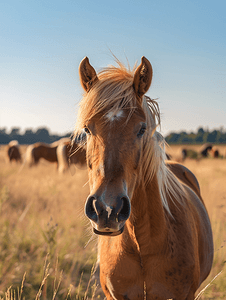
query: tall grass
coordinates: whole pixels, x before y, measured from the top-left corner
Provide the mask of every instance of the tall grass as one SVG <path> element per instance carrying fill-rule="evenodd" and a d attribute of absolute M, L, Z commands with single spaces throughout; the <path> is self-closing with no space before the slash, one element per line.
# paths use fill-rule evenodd
<path fill-rule="evenodd" d="M 189 160 L 185 161 L 185 165 L 195 174 L 200 184 L 201 193 L 206 205 L 210 218 L 212 226 L 214 245 L 214 257 L 213 266 L 210 274 L 203 284 L 201 286 L 199 290 L 205 289 L 198 299 L 202 300 L 219 299 L 226 299 L 226 187 L 225 183 L 226 177 L 226 160 L 218 159 L 205 159 L 198 162 L 197 161 Z"/>
<path fill-rule="evenodd" d="M 19 300 L 17 290 L 21 288 L 21 282 L 24 275 L 26 273 L 23 283 L 23 299 L 60 299 L 80 299 L 84 297 L 93 298 L 93 283 L 87 288 L 93 268 L 96 261 L 96 239 L 85 246 L 93 234 L 83 212 L 85 200 L 88 194 L 88 185 L 83 186 L 87 181 L 87 171 L 77 169 L 73 177 L 70 172 L 60 176 L 56 170 L 56 166 L 43 161 L 37 167 L 30 169 L 14 164 L 6 164 L 0 154 L 0 274 L 0 296 L 4 299 L 9 296 Z M 41 297 L 37 296 L 42 282 Z M 46 267 L 42 266 L 46 260 Z"/>
<path fill-rule="evenodd" d="M 93 275 L 96 258 L 96 252 L 97 240 L 93 236 L 89 223 L 83 214 L 84 202 L 89 192 L 87 184 L 87 170 L 76 170 L 75 175 L 70 173 L 59 175 L 56 171 L 56 166 L 43 161 L 37 167 L 30 169 L 14 164 L 6 164 L 3 158 L 4 146 L 0 150 L 0 283 L 0 300 L 15 300 L 48 299 L 53 300 L 104 299 L 103 294 Z M 213 267 L 209 276 L 199 289 L 206 288 L 199 298 L 203 300 L 212 299 L 226 299 L 226 273 L 225 269 L 226 257 L 226 187 L 225 183 L 226 173 L 226 161 L 209 160 L 197 161 L 187 160 L 184 164 L 195 173 L 200 183 L 202 193 L 211 219 L 213 230 L 215 251 Z"/>

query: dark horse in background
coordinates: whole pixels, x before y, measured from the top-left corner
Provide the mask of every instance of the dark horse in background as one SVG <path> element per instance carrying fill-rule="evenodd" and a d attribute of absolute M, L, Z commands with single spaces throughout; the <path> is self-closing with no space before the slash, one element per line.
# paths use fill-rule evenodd
<path fill-rule="evenodd" d="M 89 176 L 90 194 L 86 201 L 85 212 L 92 224 L 94 232 L 99 235 L 98 244 L 98 251 L 101 286 L 108 300 L 113 299 L 155 299 L 194 300 L 196 292 L 200 285 L 207 277 L 211 269 L 213 257 L 213 247 L 212 232 L 208 214 L 201 196 L 198 182 L 193 173 L 183 166 L 177 163 L 165 161 L 164 139 L 156 129 L 160 121 L 160 114 L 157 102 L 144 95 L 151 85 L 152 77 L 152 67 L 149 61 L 143 56 L 141 63 L 134 72 L 128 70 L 118 61 L 118 67 L 110 66 L 97 74 L 87 57 L 81 62 L 79 70 L 81 83 L 85 93 L 80 105 L 74 136 L 82 136 L 82 142 L 86 149 L 86 156 Z"/>
<path fill-rule="evenodd" d="M 7 147 L 7 154 L 9 162 L 15 161 L 18 162 L 20 162 L 21 164 L 22 160 L 21 154 L 20 152 L 19 145 L 18 141 L 14 140 L 10 142 L 9 143 Z"/>

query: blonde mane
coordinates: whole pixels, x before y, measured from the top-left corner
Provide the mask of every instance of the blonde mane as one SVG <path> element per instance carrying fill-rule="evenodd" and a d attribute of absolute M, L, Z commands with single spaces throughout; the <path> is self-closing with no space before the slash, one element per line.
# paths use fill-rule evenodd
<path fill-rule="evenodd" d="M 19 142 L 17 140 L 13 140 L 9 142 L 8 147 L 19 146 Z"/>
<path fill-rule="evenodd" d="M 137 100 L 133 86 L 134 71 L 127 70 L 125 66 L 118 61 L 118 67 L 111 66 L 98 73 L 98 80 L 88 93 L 86 93 L 81 101 L 74 133 L 75 137 L 80 135 L 86 125 L 91 119 L 97 115 L 101 115 L 104 125 L 109 119 L 104 117 L 109 113 L 115 115 L 122 109 L 128 112 L 128 120 L 136 109 L 137 107 Z M 185 193 L 183 187 L 171 171 L 167 167 L 165 163 L 166 158 L 165 149 L 165 141 L 163 137 L 156 129 L 160 124 L 160 113 L 158 103 L 154 100 L 146 96 L 143 97 L 142 107 L 146 116 L 147 124 L 147 134 L 144 135 L 143 142 L 143 156 L 142 165 L 140 169 L 141 174 L 140 178 L 143 178 L 146 185 L 152 179 L 154 174 L 157 174 L 159 189 L 163 205 L 166 211 L 171 215 L 166 195 L 170 194 L 176 201 L 180 202 L 183 200 Z"/>
<path fill-rule="evenodd" d="M 25 163 L 28 164 L 29 167 L 33 165 L 34 163 L 33 153 L 34 145 L 32 144 L 28 146 L 26 150 L 25 159 Z"/>

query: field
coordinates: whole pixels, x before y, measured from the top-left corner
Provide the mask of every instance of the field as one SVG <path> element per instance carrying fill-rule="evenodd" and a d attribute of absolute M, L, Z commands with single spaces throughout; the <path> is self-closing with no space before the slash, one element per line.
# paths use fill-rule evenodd
<path fill-rule="evenodd" d="M 5 161 L 6 147 L 1 145 L 0 152 L 0 282 L 0 299 L 22 300 L 41 299 L 82 299 L 87 298 L 100 299 L 104 298 L 99 287 L 92 276 L 96 258 L 97 239 L 93 234 L 88 221 L 83 212 L 85 199 L 89 193 L 87 171 L 73 167 L 67 174 L 57 174 L 56 165 L 43 161 L 36 167 L 30 168 L 14 163 L 10 164 Z M 215 252 L 214 263 L 211 273 L 200 289 L 207 287 L 199 299 L 226 299 L 226 273 L 225 269 L 226 259 L 226 159 L 207 159 L 197 160 L 185 159 L 184 164 L 195 174 L 199 181 L 202 195 L 204 199 L 209 213 L 213 229 Z M 174 146 L 166 151 L 175 158 L 179 158 L 181 146 Z M 207 286 L 216 275 L 218 275 L 209 286 Z M 219 150 L 223 153 L 225 146 Z M 25 146 L 22 146 L 22 151 L 25 152 Z"/>

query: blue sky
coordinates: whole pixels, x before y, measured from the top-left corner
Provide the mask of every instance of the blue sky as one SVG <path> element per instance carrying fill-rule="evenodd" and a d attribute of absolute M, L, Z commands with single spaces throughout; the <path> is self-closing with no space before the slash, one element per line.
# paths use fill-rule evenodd
<path fill-rule="evenodd" d="M 1 3 L 0 22 L 0 128 L 6 127 L 9 132 L 13 126 L 23 129 L 35 129 L 45 126 L 53 133 L 65 133 L 73 130 L 76 118 L 76 110 L 83 93 L 79 83 L 78 66 L 83 57 L 88 56 L 92 65 L 98 70 L 114 62 L 111 52 L 124 63 L 133 66 L 135 62 L 139 63 L 142 56 L 146 56 L 152 64 L 154 73 L 152 85 L 147 95 L 158 100 L 162 116 L 162 125 L 161 132 L 165 135 L 173 131 L 196 131 L 199 126 L 212 130 L 223 126 L 226 130 L 226 1 L 211 1 L 205 0 L 193 1 L 160 1 L 122 1 L 90 1 L 82 0 L 48 1 L 14 1 L 9 0 Z"/>

